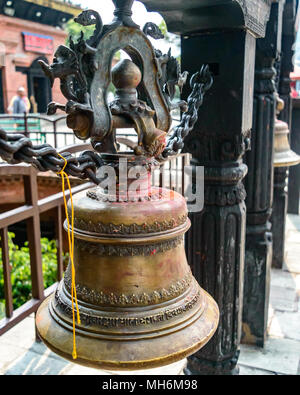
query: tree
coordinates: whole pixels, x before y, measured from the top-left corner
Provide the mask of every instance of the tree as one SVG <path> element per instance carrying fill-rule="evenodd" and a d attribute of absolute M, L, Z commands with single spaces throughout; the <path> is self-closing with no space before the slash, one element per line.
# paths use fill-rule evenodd
<path fill-rule="evenodd" d="M 173 34 L 168 32 L 167 26 L 164 20 L 163 19 L 159 25 L 159 27 L 162 33 L 165 37 L 164 40 L 171 44 L 171 46 L 176 46 L 180 51 L 180 36 Z"/>
<path fill-rule="evenodd" d="M 83 26 L 77 23 L 72 19 L 70 19 L 65 25 L 65 30 L 67 31 L 68 35 L 67 41 L 66 44 L 69 45 L 69 39 L 71 35 L 75 43 L 80 37 L 82 31 L 84 34 L 84 38 L 87 39 L 91 37 L 93 35 L 95 27 L 94 25 L 88 26 Z"/>

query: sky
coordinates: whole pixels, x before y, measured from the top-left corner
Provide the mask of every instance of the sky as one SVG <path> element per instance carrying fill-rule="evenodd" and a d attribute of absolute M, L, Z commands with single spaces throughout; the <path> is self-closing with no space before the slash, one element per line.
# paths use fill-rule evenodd
<path fill-rule="evenodd" d="M 93 9 L 99 12 L 101 16 L 102 20 L 104 24 L 110 23 L 112 21 L 113 17 L 114 6 L 111 0 L 77 0 L 76 3 L 80 4 L 82 8 L 87 9 Z M 160 24 L 163 19 L 161 15 L 155 12 L 148 12 L 143 4 L 138 1 L 135 1 L 132 8 L 133 14 L 132 18 L 134 22 L 138 24 L 142 29 L 146 22 L 153 22 L 158 25 Z M 170 46 L 172 47 L 172 55 L 176 57 L 180 55 L 180 50 L 175 46 L 168 43 L 163 40 L 155 40 L 151 39 L 152 43 L 156 49 L 160 49 L 163 53 L 167 53 Z"/>

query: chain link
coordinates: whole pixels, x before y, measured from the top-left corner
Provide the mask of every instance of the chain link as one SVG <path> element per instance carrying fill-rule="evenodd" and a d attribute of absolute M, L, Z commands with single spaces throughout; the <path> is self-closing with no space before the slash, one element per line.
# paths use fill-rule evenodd
<path fill-rule="evenodd" d="M 190 86 L 192 91 L 188 98 L 187 103 L 188 110 L 183 114 L 180 122 L 171 132 L 168 139 L 167 145 L 165 149 L 162 154 L 162 159 L 166 159 L 168 156 L 177 155 L 184 146 L 184 139 L 190 132 L 194 127 L 198 119 L 198 111 L 203 103 L 204 96 L 206 92 L 210 89 L 213 83 L 213 78 L 208 65 L 203 65 L 200 71 L 192 76 L 190 82 Z"/>
<path fill-rule="evenodd" d="M 1 158 L 10 164 L 15 164 L 23 162 L 31 164 L 40 171 L 44 172 L 50 170 L 57 173 L 63 169 L 65 162 L 57 153 L 56 149 L 49 144 L 45 144 L 33 146 L 32 141 L 22 134 L 18 134 L 8 133 L 1 129 L 0 130 L 0 154 Z M 96 171 L 104 164 L 103 161 L 99 155 L 92 151 L 84 151 L 77 158 L 70 153 L 64 152 L 63 156 L 68 161 L 64 171 L 69 175 L 83 179 L 89 179 L 96 184 L 99 184 L 100 180 L 96 177 Z"/>

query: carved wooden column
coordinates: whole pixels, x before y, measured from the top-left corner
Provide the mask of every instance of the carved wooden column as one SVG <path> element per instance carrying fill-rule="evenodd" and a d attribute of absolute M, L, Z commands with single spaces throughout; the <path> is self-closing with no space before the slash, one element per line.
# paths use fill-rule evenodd
<path fill-rule="evenodd" d="M 273 257 L 272 264 L 273 268 L 282 269 L 285 256 L 285 229 L 286 225 L 287 203 L 287 187 L 288 168 L 285 167 L 275 168 L 274 175 L 274 195 L 273 210 L 271 219 L 272 223 L 274 245 L 273 252 Z"/>
<path fill-rule="evenodd" d="M 296 0 L 286 0 L 283 15 L 282 53 L 280 61 L 280 68 L 279 87 L 278 91 L 280 96 L 285 102 L 285 109 L 280 113 L 278 118 L 285 122 L 291 127 L 291 109 L 290 86 L 290 73 L 293 69 L 292 58 L 294 53 L 292 48 L 295 41 Z M 273 211 L 271 219 L 273 231 L 273 255 L 272 266 L 276 268 L 282 268 L 285 257 L 285 229 L 288 200 L 288 177 L 289 171 L 288 166 L 274 169 L 274 196 Z"/>
<path fill-rule="evenodd" d="M 300 99 L 291 99 L 289 90 L 290 86 L 290 82 L 289 75 L 287 75 L 289 67 L 293 67 L 290 63 L 287 67 L 283 62 L 282 67 L 283 77 L 280 89 L 282 98 L 286 101 L 286 97 L 285 93 L 287 93 L 292 114 L 290 122 L 290 137 L 291 149 L 300 155 Z M 288 191 L 288 213 L 300 215 L 299 203 L 300 195 L 300 165 L 291 167 L 289 170 Z M 290 46 L 295 40 L 295 35 L 292 23 L 290 23 L 289 30 L 285 31 L 285 33 L 290 33 L 284 35 L 284 46 Z M 287 7 L 287 12 L 289 12 L 289 16 L 293 18 L 295 10 L 293 1 L 289 1 Z M 284 68 L 287 68 L 287 71 L 284 74 Z"/>
<path fill-rule="evenodd" d="M 197 280 L 206 287 L 218 303 L 221 314 L 219 327 L 209 346 L 189 359 L 189 370 L 195 374 L 229 374 L 234 371 L 238 359 L 242 305 L 244 269 L 245 227 L 246 211 L 244 200 L 246 195 L 242 181 L 247 172 L 247 167 L 242 162 L 242 157 L 250 145 L 250 132 L 252 121 L 252 97 L 247 94 L 253 91 L 254 62 L 255 54 L 255 39 L 247 32 L 238 32 L 232 31 L 191 37 L 183 40 L 182 51 L 182 64 L 196 69 L 201 60 L 194 56 L 195 48 L 199 48 L 202 60 L 206 58 L 210 63 L 215 65 L 215 83 L 210 96 L 206 101 L 201 124 L 197 124 L 193 132 L 186 141 L 186 150 L 192 154 L 194 166 L 205 166 L 205 206 L 203 212 L 191 214 L 192 227 L 186 240 L 187 256 Z M 230 52 L 232 48 L 236 49 L 235 53 Z M 232 78 L 228 77 L 231 68 Z"/>
<path fill-rule="evenodd" d="M 289 171 L 288 198 L 288 213 L 293 214 L 300 215 L 300 163 L 299 165 L 291 167 Z M 291 129 L 290 131 L 291 135 L 290 137 L 291 149 L 299 155 L 300 155 L 300 98 L 296 98 L 292 100 L 292 116 Z"/>
<path fill-rule="evenodd" d="M 201 351 L 189 358 L 189 373 L 194 374 L 234 374 L 238 358 L 241 327 L 244 269 L 246 209 L 244 200 L 246 195 L 242 181 L 247 173 L 247 167 L 242 161 L 245 151 L 250 148 L 250 139 L 252 119 L 255 49 L 255 38 L 264 36 L 266 23 L 268 19 L 271 1 L 259 0 L 227 1 L 199 0 L 185 2 L 174 0 L 163 3 L 157 0 L 143 0 L 149 9 L 159 11 L 165 17 L 169 30 L 182 35 L 182 69 L 198 70 L 202 63 L 208 63 L 214 74 L 214 84 L 199 113 L 201 121 L 197 123 L 193 131 L 186 140 L 185 150 L 193 154 L 193 165 L 205 167 L 205 204 L 203 212 L 190 214 L 192 227 L 186 240 L 186 249 L 189 262 L 197 279 L 214 297 L 220 308 L 220 323 L 214 338 Z"/>
<path fill-rule="evenodd" d="M 273 158 L 275 111 L 276 106 L 275 81 L 276 72 L 275 61 L 278 57 L 281 49 L 283 1 L 277 1 L 272 4 L 270 19 L 268 23 L 265 38 L 256 40 L 256 53 L 254 95 L 253 127 L 251 137 L 251 150 L 247 152 L 245 159 L 248 169 L 248 174 L 245 179 L 245 185 L 247 193 L 246 203 L 247 211 L 245 269 L 243 315 L 243 329 L 242 342 L 263 347 L 265 342 L 268 317 L 270 274 L 272 258 L 272 236 L 270 218 L 272 209 L 273 193 Z"/>
<path fill-rule="evenodd" d="M 290 94 L 291 90 L 290 85 L 291 83 L 290 74 L 294 69 L 293 61 L 294 51 L 293 46 L 295 42 L 296 38 L 295 24 L 296 16 L 296 4 L 297 0 L 285 0 L 285 4 L 283 13 L 282 38 L 282 55 L 280 61 L 280 70 L 278 92 L 282 100 L 284 100 L 285 105 L 283 110 L 282 110 L 277 118 L 287 123 L 288 123 L 290 130 L 291 128 L 292 100 Z"/>

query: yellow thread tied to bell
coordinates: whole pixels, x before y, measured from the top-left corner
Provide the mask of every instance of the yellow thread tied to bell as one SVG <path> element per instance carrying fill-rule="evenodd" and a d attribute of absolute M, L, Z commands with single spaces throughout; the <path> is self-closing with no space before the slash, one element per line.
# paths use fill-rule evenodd
<path fill-rule="evenodd" d="M 70 182 L 69 178 L 65 170 L 67 165 L 67 161 L 62 155 L 58 154 L 65 162 L 63 168 L 57 174 L 61 176 L 62 180 L 62 190 L 63 194 L 65 211 L 68 227 L 68 236 L 69 250 L 71 266 L 71 279 L 72 277 L 71 286 L 72 313 L 73 323 L 73 350 L 72 355 L 73 359 L 77 359 L 76 343 L 75 326 L 75 312 L 74 299 L 75 301 L 77 316 L 77 323 L 80 324 L 80 317 L 78 305 L 76 288 L 75 281 L 74 251 L 74 211 L 73 200 Z M 67 207 L 67 202 L 65 192 L 65 178 L 67 181 L 67 183 L 70 194 L 71 210 L 71 228 L 70 223 L 69 215 Z"/>

